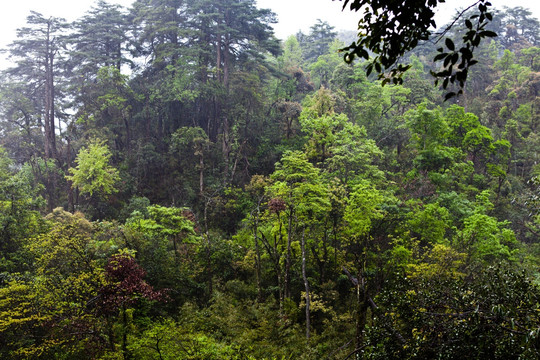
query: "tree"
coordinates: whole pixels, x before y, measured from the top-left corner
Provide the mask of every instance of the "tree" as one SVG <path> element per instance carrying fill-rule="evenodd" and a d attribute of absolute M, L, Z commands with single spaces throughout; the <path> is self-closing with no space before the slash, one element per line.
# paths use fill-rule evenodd
<path fill-rule="evenodd" d="M 177 359 L 194 360 L 203 359 L 207 360 L 238 359 L 254 360 L 256 358 L 250 357 L 245 357 L 238 353 L 238 349 L 235 346 L 220 342 L 208 334 L 202 333 L 196 333 L 184 328 L 184 324 L 177 323 L 171 320 L 164 320 L 166 321 L 152 323 L 148 329 L 140 336 L 136 338 L 129 348 L 133 354 L 134 358 L 143 360 L 160 359 Z"/>
<path fill-rule="evenodd" d="M 513 231 L 507 228 L 509 222 L 500 222 L 494 217 L 487 215 L 493 209 L 493 205 L 489 199 L 490 192 L 486 190 L 476 196 L 476 203 L 473 213 L 468 217 L 464 219 L 463 228 L 458 232 L 454 241 L 455 247 L 467 254 L 468 259 L 487 261 L 491 261 L 504 259 L 509 260 L 513 260 L 517 252 L 515 248 L 517 242 Z"/>
<path fill-rule="evenodd" d="M 372 243 L 372 238 L 370 234 L 373 222 L 381 218 L 385 215 L 381 209 L 381 205 L 383 201 L 383 195 L 367 181 L 363 181 L 354 187 L 349 197 L 347 205 L 344 214 L 344 219 L 348 225 L 346 229 L 347 235 L 345 246 L 354 257 L 353 265 L 356 267 L 356 277 L 349 273 L 345 267 L 344 269 L 355 287 L 356 299 L 356 349 L 361 349 L 364 342 L 364 332 L 367 320 L 368 309 L 373 306 L 372 293 L 371 285 L 369 281 L 369 275 L 372 271 L 373 264 L 368 261 L 371 252 L 377 249 Z"/>
<path fill-rule="evenodd" d="M 334 93 L 322 87 L 318 92 L 304 101 L 305 106 L 300 117 L 301 128 L 306 135 L 305 152 L 309 160 L 325 171 L 328 176 L 339 178 L 343 184 L 352 183 L 360 177 L 367 178 L 380 178 L 381 174 L 375 165 L 376 159 L 382 155 L 373 140 L 368 139 L 364 128 L 350 121 L 345 114 L 334 114 L 335 98 Z"/>
<path fill-rule="evenodd" d="M 217 27 L 215 34 L 216 40 L 216 63 L 218 78 L 226 88 L 228 86 L 229 76 L 233 69 L 234 62 L 243 59 L 248 59 L 254 57 L 263 60 L 260 55 L 261 50 L 276 54 L 280 51 L 278 44 L 273 36 L 272 31 L 269 24 L 275 21 L 273 13 L 267 9 L 257 9 L 254 5 L 252 1 L 240 0 L 228 0 L 217 3 L 213 2 L 214 13 L 213 19 L 216 23 Z"/>
<path fill-rule="evenodd" d="M 206 133 L 199 127 L 181 127 L 172 134 L 172 143 L 171 150 L 180 155 L 180 159 L 183 160 L 182 172 L 186 172 L 187 169 L 195 167 L 199 173 L 199 195 L 203 197 L 205 183 L 204 179 L 205 165 L 205 157 L 211 144 Z M 198 158 L 196 161 L 188 161 L 191 153 Z M 194 165 L 197 161 L 198 165 Z M 187 183 L 187 179 L 183 181 Z"/>
<path fill-rule="evenodd" d="M 103 195 L 109 195 L 117 191 L 114 185 L 119 179 L 118 170 L 109 165 L 109 160 L 112 155 L 103 141 L 95 140 L 85 149 L 80 150 L 76 160 L 77 166 L 68 170 L 72 175 L 66 177 L 83 193 L 91 196 L 95 193 L 99 193 Z"/>
<path fill-rule="evenodd" d="M 8 283 L 2 286 L 0 293 L 0 331 L 3 344 L 1 354 L 7 358 L 28 358 L 51 357 L 61 352 L 72 358 L 94 358 L 101 352 L 103 340 L 100 323 L 92 314 L 91 309 L 99 288 L 103 284 L 102 268 L 92 247 L 95 243 L 93 237 L 94 227 L 81 213 L 71 214 L 58 208 L 46 217 L 48 229 L 26 241 L 25 247 L 31 256 L 32 270 L 23 277 L 18 274 L 13 274 L 7 277 Z M 26 335 L 21 337 L 21 331 Z"/>
<path fill-rule="evenodd" d="M 1 121 L 3 144 L 17 164 L 21 164 L 29 161 L 37 156 L 43 157 L 44 149 L 44 141 L 42 125 L 41 105 L 41 99 L 35 96 L 35 88 L 27 84 L 3 74 L 2 79 L 2 84 L 0 90 L 0 106 L 2 117 Z"/>
<path fill-rule="evenodd" d="M 459 254 L 443 253 L 438 250 L 442 257 L 435 254 L 431 261 L 446 268 L 442 271 L 434 274 L 428 271 L 414 275 L 409 272 L 399 273 L 387 283 L 388 287 L 375 299 L 380 307 L 374 314 L 374 319 L 379 320 L 386 316 L 389 322 L 403 334 L 404 343 L 388 336 L 386 328 L 376 322 L 369 329 L 369 342 L 365 351 L 369 357 L 379 358 L 424 359 L 431 358 L 446 359 L 467 358 L 536 359 L 540 354 L 538 324 L 538 313 L 533 310 L 540 297 L 538 287 L 526 274 L 503 265 L 480 268 L 465 277 L 454 270 L 459 261 Z"/>
<path fill-rule="evenodd" d="M 283 62 L 283 66 L 285 70 L 293 68 L 299 68 L 303 61 L 302 52 L 300 45 L 296 36 L 292 35 L 287 38 L 283 44 L 283 54 L 278 59 Z"/>
<path fill-rule="evenodd" d="M 121 71 L 121 66 L 130 62 L 123 52 L 128 39 L 127 18 L 121 11 L 122 7 L 118 5 L 109 4 L 103 0 L 99 0 L 86 15 L 74 23 L 74 33 L 68 37 L 67 42 L 74 45 L 70 55 L 70 63 L 74 68 L 76 75 L 79 80 L 89 81 L 97 75 L 98 70 L 102 67 L 114 67 Z"/>
<path fill-rule="evenodd" d="M 305 289 L 306 311 L 306 336 L 309 340 L 311 328 L 310 319 L 310 289 L 306 271 L 306 241 L 305 237 L 306 229 L 310 228 L 320 214 L 324 214 L 330 207 L 328 192 L 327 188 L 321 182 L 319 176 L 319 170 L 309 163 L 305 154 L 296 151 L 285 153 L 280 162 L 276 166 L 276 170 L 271 177 L 275 182 L 270 191 L 284 202 L 288 218 L 287 237 L 287 250 L 285 266 L 285 277 L 284 292 L 285 298 L 291 297 L 290 292 L 292 253 L 292 244 L 296 229 L 301 228 L 301 237 L 302 275 Z"/>
<path fill-rule="evenodd" d="M 25 131 L 31 131 L 31 120 L 35 121 L 42 131 L 42 145 L 44 149 L 43 154 L 46 160 L 53 159 L 60 168 L 64 163 L 62 153 L 58 148 L 57 137 L 63 130 L 59 120 L 63 117 L 61 100 L 63 96 L 61 85 L 65 63 L 64 50 L 65 40 L 63 33 L 67 27 L 64 19 L 52 17 L 46 18 L 42 14 L 32 11 L 27 18 L 27 26 L 17 30 L 17 38 L 9 47 L 10 57 L 16 62 L 16 66 L 7 70 L 8 79 L 18 87 L 24 89 L 21 93 L 26 98 L 23 105 L 17 98 L 15 104 L 16 116 L 23 115 Z M 57 173 L 49 172 L 47 176 L 46 185 L 48 196 L 48 210 L 52 211 L 58 198 L 56 193 L 60 180 Z"/>
<path fill-rule="evenodd" d="M 103 0 L 99 0 L 86 14 L 72 25 L 72 32 L 66 38 L 68 53 L 67 66 L 70 70 L 69 89 L 75 97 L 71 107 L 77 112 L 67 129 L 68 148 L 72 146 L 77 147 L 74 143 L 80 137 L 90 135 L 78 133 L 81 128 L 92 136 L 113 140 L 116 149 L 129 148 L 131 140 L 129 118 L 133 103 L 133 92 L 127 84 L 128 76 L 124 76 L 121 72 L 123 65 L 134 64 L 126 57 L 126 50 L 131 41 L 128 26 L 128 19 L 122 8 L 118 5 L 109 4 Z M 68 149 L 67 167 L 71 166 L 72 149 Z"/>
<path fill-rule="evenodd" d="M 56 127 L 55 123 L 56 117 L 58 89 L 56 89 L 60 55 L 63 39 L 62 32 L 66 27 L 64 19 L 51 17 L 46 19 L 42 14 L 33 11 L 27 18 L 28 27 L 18 29 L 17 35 L 19 39 L 10 44 L 10 56 L 16 59 L 17 63 L 16 67 L 8 70 L 9 74 L 30 86 L 40 94 L 40 113 L 44 130 L 45 146 L 45 157 L 60 160 L 56 143 Z"/>
<path fill-rule="evenodd" d="M 317 84 L 316 88 L 322 86 L 329 87 L 329 82 L 332 77 L 334 70 L 341 62 L 340 55 L 339 57 L 338 50 L 344 45 L 338 40 L 334 40 L 329 46 L 327 53 L 319 55 L 315 62 L 311 63 L 309 66 L 310 71 L 315 83 Z"/>
<path fill-rule="evenodd" d="M 454 105 L 447 109 L 446 116 L 446 122 L 451 130 L 447 134 L 449 144 L 461 150 L 470 156 L 473 163 L 477 169 L 483 168 L 486 169 L 490 155 L 495 150 L 494 141 L 491 130 L 488 127 L 481 125 L 477 116 L 471 113 L 466 113 L 463 108 L 456 105 Z"/>
<path fill-rule="evenodd" d="M 107 139 L 114 144 L 114 150 L 130 149 L 132 139 L 130 121 L 135 94 L 128 83 L 128 76 L 124 75 L 114 66 L 102 66 L 92 76 L 92 81 L 83 81 L 84 87 L 80 88 L 81 94 L 78 99 L 79 105 L 77 111 L 76 120 L 69 125 L 68 144 L 72 145 L 71 140 L 77 140 L 77 137 L 96 137 Z"/>
<path fill-rule="evenodd" d="M 345 62 L 352 62 L 356 56 L 370 61 L 366 68 L 369 75 L 374 69 L 383 80 L 383 84 L 390 82 L 397 84 L 402 82 L 402 74 L 411 67 L 397 62 L 407 52 L 417 47 L 420 42 L 429 40 L 433 33 L 432 28 L 436 28 L 434 8 L 445 0 L 431 0 L 427 1 L 417 0 L 395 0 L 380 2 L 373 2 L 369 0 L 344 0 L 343 8 L 350 4 L 350 10 L 356 11 L 363 10 L 365 15 L 359 21 L 358 40 L 345 48 Z M 473 53 L 483 38 L 497 36 L 494 32 L 485 29 L 493 17 L 489 9 L 490 3 L 486 0 L 479 0 L 470 7 L 478 6 L 479 14 L 471 16 L 465 21 L 467 29 L 462 38 L 463 45 L 459 50 L 451 39 L 446 38 L 444 47 L 438 49 L 439 54 L 434 58 L 435 61 L 444 60 L 442 71 L 432 71 L 436 84 L 441 80 L 443 88 L 447 88 L 451 84 L 457 84 L 460 88 L 457 94 L 461 94 L 470 66 L 474 65 L 477 61 L 473 59 Z M 457 93 L 453 91 L 446 94 L 446 99 L 452 98 Z M 449 29 L 448 28 L 439 37 L 439 41 Z M 374 57 L 370 60 L 370 51 Z M 390 76 L 384 75 L 389 70 Z"/>
<path fill-rule="evenodd" d="M 423 207 L 423 209 L 416 211 L 411 217 L 408 222 L 408 224 L 413 232 L 412 236 L 418 234 L 420 241 L 421 239 L 424 243 L 439 244 L 443 244 L 447 243 L 446 232 L 450 225 L 449 213 L 447 209 L 436 203 L 431 203 Z"/>
<path fill-rule="evenodd" d="M 186 217 L 190 210 L 173 207 L 165 207 L 157 205 L 147 206 L 148 218 L 141 218 L 141 214 L 136 211 L 128 221 L 130 227 L 139 231 L 151 237 L 155 237 L 159 243 L 152 245 L 158 247 L 164 247 L 169 250 L 168 242 L 172 243 L 172 248 L 175 258 L 178 262 L 178 258 L 181 251 L 180 247 L 185 243 L 196 243 L 198 240 L 195 235 L 194 224 Z"/>
<path fill-rule="evenodd" d="M 418 169 L 430 171 L 444 169 L 450 167 L 454 160 L 453 150 L 446 146 L 443 138 L 447 135 L 449 128 L 439 110 L 430 110 L 426 109 L 426 104 L 420 104 L 417 109 L 411 110 L 406 114 L 407 121 L 407 125 L 412 134 L 412 139 L 415 143 L 418 154 L 415 160 L 416 165 Z"/>
<path fill-rule="evenodd" d="M 165 299 L 164 293 L 160 291 L 155 291 L 144 279 L 146 275 L 146 271 L 138 264 L 133 256 L 125 252 L 111 256 L 104 270 L 104 283 L 98 290 L 97 310 L 100 315 L 109 318 L 115 315 L 121 316 L 122 329 L 120 342 L 124 359 L 130 359 L 130 352 L 128 348 L 129 316 L 128 309 L 140 300 L 161 300 Z M 110 343 L 114 340 L 109 339 Z"/>
<path fill-rule="evenodd" d="M 22 271 L 28 265 L 24 259 L 22 245 L 25 238 L 35 235 L 43 230 L 43 222 L 38 211 L 44 204 L 43 198 L 39 194 L 41 186 L 35 184 L 29 164 L 24 165 L 19 171 L 15 171 L 11 160 L 4 149 L 0 146 L 0 272 L 13 272 Z"/>
<path fill-rule="evenodd" d="M 66 175 L 66 179 L 71 182 L 71 186 L 78 189 L 82 195 L 87 194 L 90 198 L 90 204 L 97 208 L 100 199 L 106 198 L 113 193 L 117 192 L 116 184 L 120 179 L 117 169 L 108 163 L 112 155 L 106 144 L 100 140 L 93 140 L 87 147 L 80 150 L 75 161 L 78 165 L 74 168 L 69 168 L 70 175 Z M 103 212 L 96 208 L 98 216 L 103 216 Z"/>
<path fill-rule="evenodd" d="M 331 44 L 336 38 L 337 34 L 334 30 L 334 27 L 331 26 L 325 21 L 318 19 L 316 23 L 310 27 L 310 31 L 309 34 L 300 38 L 300 46 L 302 50 L 305 61 L 309 64 L 316 62 L 319 56 L 326 54 L 329 52 Z"/>
<path fill-rule="evenodd" d="M 504 6 L 504 11 L 501 15 L 504 28 L 504 32 L 501 37 L 501 41 L 505 47 L 504 48 L 517 50 L 531 46 L 538 46 L 540 43 L 540 35 L 538 34 L 538 30 L 540 23 L 536 18 L 532 17 L 531 11 L 521 6 L 511 7 Z"/>

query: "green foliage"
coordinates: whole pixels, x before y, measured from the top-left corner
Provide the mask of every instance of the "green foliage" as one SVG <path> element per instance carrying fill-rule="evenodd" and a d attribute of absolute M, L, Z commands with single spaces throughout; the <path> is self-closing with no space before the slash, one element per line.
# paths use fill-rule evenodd
<path fill-rule="evenodd" d="M 308 35 L 303 35 L 300 39 L 300 44 L 304 58 L 308 63 L 315 63 L 319 57 L 328 53 L 332 43 L 337 35 L 334 31 L 334 28 L 325 21 L 318 19 L 316 23 L 310 27 L 310 31 Z"/>
<path fill-rule="evenodd" d="M 480 271 L 467 279 L 460 277 L 434 276 L 430 273 L 412 280 L 408 277 L 397 276 L 393 287 L 388 291 L 384 291 L 376 300 L 381 307 L 374 316 L 378 318 L 384 314 L 389 315 L 391 323 L 404 336 L 405 344 L 401 346 L 397 345 L 388 334 L 384 326 L 372 326 L 368 331 L 370 340 L 365 351 L 366 355 L 374 358 L 397 357 L 408 359 L 419 358 L 433 358 L 450 359 L 462 357 L 475 358 L 482 358 L 486 356 L 494 358 L 516 358 L 533 359 L 538 356 L 538 344 L 537 315 L 534 310 L 539 295 L 538 288 L 531 283 L 524 274 L 503 267 L 495 268 L 491 267 Z"/>
<path fill-rule="evenodd" d="M 92 313 L 90 304 L 95 300 L 98 288 L 103 283 L 102 268 L 90 249 L 93 227 L 81 214 L 71 214 L 57 208 L 48 218 L 50 222 L 50 230 L 28 241 L 27 247 L 34 260 L 34 271 L 32 276 L 13 275 L 2 290 L 2 310 L 4 327 L 1 331 L 8 341 L 5 345 L 4 355 L 8 358 L 30 358 L 51 357 L 55 354 L 77 357 L 91 357 L 100 352 L 100 334 L 89 330 L 102 327 Z M 25 332 L 25 337 L 16 336 L 21 331 Z"/>
<path fill-rule="evenodd" d="M 186 217 L 190 212 L 186 209 L 171 207 L 165 207 L 157 205 L 153 205 L 146 208 L 148 214 L 147 218 L 143 217 L 141 213 L 137 211 L 133 213 L 131 217 L 127 220 L 131 227 L 142 233 L 167 239 L 176 239 L 173 241 L 181 241 L 187 243 L 192 243 L 197 242 L 194 227 L 194 223 Z"/>
<path fill-rule="evenodd" d="M 297 38 L 293 34 L 287 38 L 283 44 L 283 53 L 279 59 L 283 62 L 283 66 L 285 69 L 292 68 L 299 68 L 303 61 L 301 48 Z"/>
<path fill-rule="evenodd" d="M 351 237 L 356 238 L 365 236 L 369 233 L 373 221 L 382 218 L 383 214 L 380 208 L 383 198 L 382 194 L 367 181 L 364 181 L 354 187 L 350 195 L 348 203 L 344 214 L 344 218 L 348 223 L 348 231 Z"/>
<path fill-rule="evenodd" d="M 426 252 L 425 252 L 419 262 L 415 264 L 408 264 L 407 270 L 408 276 L 414 279 L 416 278 L 425 279 L 460 279 L 465 275 L 461 271 L 465 262 L 467 254 L 461 253 L 449 246 L 444 244 L 435 244 Z"/>
<path fill-rule="evenodd" d="M 516 245 L 516 239 L 513 231 L 507 228 L 508 222 L 501 222 L 486 214 L 493 208 L 493 204 L 489 201 L 489 192 L 485 191 L 480 194 L 477 197 L 474 213 L 468 217 L 464 219 L 463 228 L 456 236 L 456 246 L 462 251 L 467 253 L 470 258 L 488 261 L 493 261 L 499 259 L 513 260 L 517 250 L 513 250 Z"/>
<path fill-rule="evenodd" d="M 416 110 L 411 110 L 408 114 L 407 125 L 413 135 L 413 139 L 416 143 L 417 150 L 425 150 L 433 148 L 441 144 L 444 137 L 448 132 L 448 126 L 438 110 L 428 110 L 426 104 L 420 104 Z"/>
<path fill-rule="evenodd" d="M 41 186 L 37 185 L 29 165 L 24 165 L 18 172 L 13 168 L 13 164 L 2 147 L 0 147 L 0 266 L 0 272 L 6 271 L 10 272 L 26 271 L 30 261 L 26 258 L 22 247 L 25 238 L 39 234 L 44 228 L 43 220 L 38 210 L 44 206 L 44 201 L 40 194 Z"/>
<path fill-rule="evenodd" d="M 330 45 L 327 54 L 323 54 L 318 57 L 316 62 L 309 65 L 309 69 L 312 77 L 313 78 L 317 88 L 321 86 L 328 87 L 333 74 L 335 68 L 339 65 L 342 60 L 338 52 L 340 47 L 344 45 L 338 40 L 334 40 Z"/>
<path fill-rule="evenodd" d="M 137 0 L 129 10 L 100 1 L 62 37 L 63 22 L 33 13 L 9 52 L 19 63 L 0 77 L 0 359 L 327 359 L 538 358 L 539 200 L 540 129 L 537 24 L 523 8 L 504 9 L 486 26 L 490 12 L 484 0 L 465 12 L 444 35 L 442 49 L 422 40 L 433 31 L 429 26 L 437 1 L 369 3 L 360 30 L 391 27 L 387 33 L 360 33 L 356 55 L 367 58 L 359 46 L 372 46 L 366 62 L 343 64 L 334 30 L 321 20 L 306 34 L 291 36 L 280 47 L 270 28 L 275 16 L 249 0 L 209 1 Z M 451 105 L 429 84 L 430 70 L 454 93 L 468 72 L 462 96 Z M 416 48 L 408 56 L 412 68 L 400 79 L 407 66 L 391 60 L 407 46 Z M 385 87 L 365 72 L 365 67 L 385 75 L 385 82 L 404 83 Z M 489 44 L 476 43 L 492 31 L 501 35 Z M 46 40 L 47 24 L 53 27 L 54 37 Z M 470 57 L 473 46 L 478 65 Z M 368 4 L 349 0 L 346 5 Z"/>
<path fill-rule="evenodd" d="M 326 187 L 320 183 L 319 170 L 309 163 L 305 154 L 297 151 L 285 153 L 280 162 L 276 166 L 276 171 L 272 174 L 271 178 L 275 181 L 271 189 L 272 193 L 285 201 L 290 211 L 295 212 L 305 221 L 310 218 L 324 213 L 329 206 Z"/>
<path fill-rule="evenodd" d="M 35 339 L 31 339 L 33 334 L 39 334 L 39 325 L 44 322 L 51 320 L 51 314 L 45 314 L 40 311 L 39 294 L 35 292 L 32 282 L 22 280 L 12 280 L 4 284 L 0 290 L 0 332 L 2 335 L 2 349 L 0 352 L 4 358 L 13 358 L 31 356 L 35 353 L 39 354 L 40 349 L 32 349 Z M 27 335 L 22 338 L 18 336 L 21 332 Z"/>
<path fill-rule="evenodd" d="M 161 324 L 156 322 L 152 327 L 133 339 L 129 346 L 131 352 L 136 359 L 154 359 L 157 357 L 161 359 L 181 359 L 192 360 L 207 359 L 211 360 L 228 359 L 254 359 L 240 353 L 237 347 L 220 342 L 212 337 L 202 333 L 191 333 L 182 328 L 181 324 L 168 320 Z"/>
<path fill-rule="evenodd" d="M 446 235 L 446 233 L 451 224 L 448 210 L 436 203 L 432 203 L 427 205 L 422 209 L 412 214 L 408 222 L 408 224 L 413 234 L 418 234 L 420 239 L 424 242 L 432 244 L 443 244 L 448 242 Z"/>
<path fill-rule="evenodd" d="M 319 167 L 325 170 L 332 176 L 337 176 L 345 183 L 352 181 L 358 177 L 374 179 L 380 179 L 382 175 L 375 164 L 377 158 L 383 155 L 373 140 L 368 139 L 364 128 L 351 122 L 345 114 L 336 114 L 333 109 L 334 105 L 333 94 L 328 90 L 321 88 L 313 98 L 307 97 L 305 106 L 300 116 L 300 122 L 303 132 L 307 134 L 307 141 L 305 145 L 305 152 L 309 160 L 313 162 Z"/>
<path fill-rule="evenodd" d="M 371 4 L 366 0 L 346 0 L 343 5 L 345 9 L 350 2 L 350 10 L 358 11 L 367 5 L 369 6 L 360 20 L 358 27 L 358 40 L 346 48 L 345 61 L 352 62 L 355 56 L 369 60 L 370 56 L 369 52 L 373 52 L 373 58 L 367 66 L 368 75 L 374 70 L 378 73 L 384 84 L 391 81 L 395 84 L 403 83 L 402 74 L 412 66 L 398 63 L 399 59 L 407 52 L 416 48 L 421 41 L 429 40 L 436 25 L 434 19 L 434 10 L 441 1 L 431 1 L 426 3 L 411 1 L 388 1 L 383 3 Z M 443 70 L 431 73 L 436 79 L 436 85 L 441 79 L 444 90 L 451 84 L 457 84 L 461 87 L 457 94 L 462 94 L 462 89 L 467 78 L 469 67 L 477 63 L 473 58 L 473 52 L 480 44 L 483 38 L 498 36 L 495 32 L 487 30 L 486 26 L 492 21 L 493 15 L 489 10 L 490 3 L 484 0 L 478 2 L 478 14 L 472 15 L 465 21 L 466 29 L 462 38 L 463 45 L 459 50 L 450 38 L 445 38 L 446 53 L 443 47 L 438 48 L 439 55 L 435 56 L 434 61 L 444 60 Z M 446 100 L 456 95 L 455 91 L 446 94 Z M 410 7 L 414 7 L 414 17 L 410 12 Z M 384 72 L 390 70 L 390 76 L 386 77 Z"/>
<path fill-rule="evenodd" d="M 80 150 L 76 160 L 77 166 L 69 169 L 70 175 L 65 177 L 84 194 L 88 194 L 91 196 L 95 193 L 102 196 L 106 196 L 118 191 L 115 186 L 119 179 L 118 170 L 108 163 L 112 155 L 103 141 L 99 140 L 95 140 L 87 146 L 89 147 Z"/>

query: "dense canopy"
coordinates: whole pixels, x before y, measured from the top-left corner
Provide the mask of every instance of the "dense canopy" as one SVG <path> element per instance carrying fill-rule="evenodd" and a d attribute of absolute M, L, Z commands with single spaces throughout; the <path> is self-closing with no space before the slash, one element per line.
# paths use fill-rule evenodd
<path fill-rule="evenodd" d="M 371 12 L 363 13 L 362 36 L 349 51 L 361 56 L 347 65 L 340 50 L 350 44 L 350 34 L 337 31 L 321 18 L 305 33 L 300 32 L 281 42 L 273 34 L 274 13 L 257 7 L 254 0 L 135 0 L 129 9 L 101 1 L 74 23 L 32 12 L 8 50 L 14 65 L 0 74 L 0 359 L 332 359 L 538 359 L 540 355 L 540 60 L 538 21 L 524 7 L 493 9 L 483 0 L 469 10 L 482 12 L 478 17 L 466 11 L 446 32 L 442 51 L 431 35 L 433 1 L 369 1 Z M 398 81 L 383 86 L 366 68 L 378 72 L 398 70 L 402 60 L 411 65 Z M 483 41 L 462 40 L 473 27 Z M 458 85 L 463 89 L 459 98 L 444 96 Z M 442 78 L 444 87 L 433 86 L 431 73 Z M 402 20 L 411 6 L 420 16 Z M 477 64 L 462 49 L 472 47 Z M 355 8 L 367 2 L 344 1 Z"/>

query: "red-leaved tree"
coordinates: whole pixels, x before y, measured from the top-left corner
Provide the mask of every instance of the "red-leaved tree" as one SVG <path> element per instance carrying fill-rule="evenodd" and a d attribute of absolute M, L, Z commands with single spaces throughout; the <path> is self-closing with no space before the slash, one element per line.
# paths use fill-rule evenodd
<path fill-rule="evenodd" d="M 110 258 L 105 268 L 105 284 L 99 290 L 97 310 L 101 316 L 105 316 L 109 325 L 109 345 L 113 351 L 115 347 L 115 343 L 111 320 L 117 315 L 119 315 L 123 330 L 121 344 L 124 358 L 130 358 L 127 347 L 127 337 L 129 318 L 127 309 L 142 299 L 162 301 L 166 301 L 166 296 L 164 291 L 155 291 L 152 286 L 145 282 L 146 271 L 137 263 L 134 257 L 128 254 L 116 254 Z"/>

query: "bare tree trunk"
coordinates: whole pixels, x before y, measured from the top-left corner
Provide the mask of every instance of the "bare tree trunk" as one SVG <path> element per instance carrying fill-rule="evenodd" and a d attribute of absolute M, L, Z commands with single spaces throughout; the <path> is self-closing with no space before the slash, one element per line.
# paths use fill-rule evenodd
<path fill-rule="evenodd" d="M 45 116 L 45 123 L 49 122 L 49 133 L 47 134 L 49 145 L 50 156 L 55 159 L 56 163 L 60 166 L 61 162 L 57 149 L 56 144 L 55 117 L 55 97 L 54 74 L 54 60 L 55 52 L 51 47 L 52 43 L 54 40 L 50 38 L 51 24 L 48 22 L 47 31 L 47 46 L 46 82 L 45 87 L 46 87 Z M 49 174 L 50 180 L 51 191 L 53 195 L 51 198 L 50 208 L 54 208 L 56 199 L 55 191 L 57 187 L 57 176 L 54 172 Z"/>
<path fill-rule="evenodd" d="M 282 274 L 281 265 L 280 263 L 281 255 L 278 250 L 278 243 L 276 234 L 273 236 L 274 240 L 272 244 L 267 240 L 263 233 L 259 231 L 261 235 L 260 238 L 261 242 L 266 249 L 268 254 L 272 260 L 272 264 L 274 268 L 276 274 L 276 278 L 278 290 L 278 297 L 280 312 L 282 311 L 283 297 Z M 280 244 L 282 239 L 280 235 Z M 281 222 L 280 224 L 280 232 L 281 230 Z"/>
<path fill-rule="evenodd" d="M 47 28 L 47 33 L 45 63 L 45 110 L 44 108 L 45 116 L 45 138 L 46 142 L 45 147 L 45 154 L 47 158 L 53 158 L 58 160 L 58 156 L 56 148 L 55 133 L 55 123 L 54 100 L 54 75 L 53 71 L 54 61 L 54 52 L 51 48 L 52 39 L 50 38 L 51 24 L 49 22 Z"/>
<path fill-rule="evenodd" d="M 54 198 L 55 180 L 54 175 L 52 169 L 49 169 L 49 163 L 46 159 L 45 164 L 46 178 L 47 178 L 46 182 L 47 204 L 47 212 L 51 213 L 54 208 Z"/>
<path fill-rule="evenodd" d="M 279 302 L 280 312 L 281 312 L 284 299 L 284 287 L 282 287 L 283 283 L 283 281 L 280 263 L 281 255 L 281 253 L 279 257 L 277 256 L 278 252 L 278 244 L 276 244 L 276 237 L 274 237 L 274 248 L 276 255 L 276 270 L 278 283 L 279 295 Z M 277 213 L 279 224 L 279 243 L 281 244 L 283 243 L 282 224 L 281 218 L 278 211 Z"/>
<path fill-rule="evenodd" d="M 229 78 L 230 56 L 230 33 L 226 33 L 225 36 L 224 43 L 223 58 L 224 62 L 223 67 L 223 82 L 224 88 L 228 90 Z M 225 14 L 225 24 L 228 26 L 230 23 L 230 11 L 226 9 Z"/>
<path fill-rule="evenodd" d="M 224 46 L 224 52 L 223 57 L 224 55 L 223 76 L 223 84 L 226 89 L 228 89 L 229 81 L 230 65 L 229 40 L 230 36 L 231 35 L 227 34 Z"/>
<path fill-rule="evenodd" d="M 305 225 L 302 230 L 301 244 L 302 260 L 302 273 L 305 289 L 305 295 L 306 307 L 305 311 L 306 317 L 306 337 L 309 341 L 310 335 L 310 291 L 309 282 L 306 273 L 306 262 L 305 239 Z"/>
<path fill-rule="evenodd" d="M 255 218 L 253 231 L 255 244 L 256 256 L 256 280 L 257 284 L 258 302 L 262 302 L 261 276 L 261 259 L 259 243 L 258 238 L 258 225 L 260 214 L 260 203 L 262 199 L 259 199 L 257 206 L 256 218 Z"/>
<path fill-rule="evenodd" d="M 356 279 L 352 275 L 344 266 L 342 269 L 346 274 L 351 282 L 354 286 L 357 300 L 356 319 L 355 349 L 359 349 L 362 348 L 364 340 L 364 332 L 367 316 L 367 310 L 369 306 L 369 298 L 367 292 L 365 281 L 362 274 L 363 270 L 361 261 L 357 256 L 358 270 Z"/>
<path fill-rule="evenodd" d="M 199 192 L 202 197 L 204 190 L 204 159 L 202 145 L 201 148 L 201 153 L 199 157 Z"/>
<path fill-rule="evenodd" d="M 291 251 L 292 235 L 292 219 L 293 215 L 292 213 L 292 209 L 290 209 L 288 224 L 287 250 L 285 266 L 285 274 L 284 295 L 285 299 L 290 297 L 290 277 L 291 259 L 291 255 L 292 249 Z"/>
<path fill-rule="evenodd" d="M 206 236 L 207 244 L 206 254 L 207 256 L 207 270 L 206 268 L 207 276 L 208 298 L 210 300 L 213 290 L 212 268 L 211 257 L 211 242 L 209 234 L 208 224 L 207 211 L 210 201 L 210 199 L 205 199 L 204 214 L 205 238 Z"/>
<path fill-rule="evenodd" d="M 69 179 L 67 182 L 68 205 L 68 210 L 69 212 L 74 213 L 75 211 L 74 207 L 74 203 L 73 184 L 72 183 Z M 66 161 L 66 168 L 70 169 L 71 163 L 71 144 L 70 137 L 68 134 L 67 138 L 67 142 Z"/>
<path fill-rule="evenodd" d="M 130 150 L 131 146 L 131 132 L 129 124 L 128 117 L 126 114 L 123 114 L 123 118 L 126 134 L 126 149 L 129 150 Z"/>
<path fill-rule="evenodd" d="M 226 186 L 228 181 L 229 175 L 230 158 L 231 148 L 229 136 L 229 123 L 228 118 L 226 115 L 223 119 L 222 140 L 222 151 L 224 162 L 223 185 Z"/>
<path fill-rule="evenodd" d="M 216 53 L 217 51 L 216 58 L 216 66 L 217 78 L 218 82 L 221 82 L 221 70 L 222 54 L 221 50 L 222 42 L 221 34 L 217 34 Z"/>
<path fill-rule="evenodd" d="M 357 311 L 356 334 L 356 348 L 360 348 L 364 342 L 364 331 L 366 323 L 368 306 L 367 299 L 367 293 L 361 271 L 357 274 L 359 283 L 356 289 L 357 293 Z"/>

